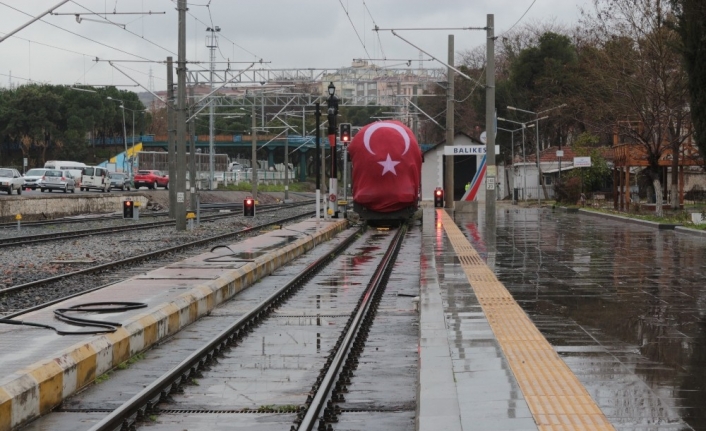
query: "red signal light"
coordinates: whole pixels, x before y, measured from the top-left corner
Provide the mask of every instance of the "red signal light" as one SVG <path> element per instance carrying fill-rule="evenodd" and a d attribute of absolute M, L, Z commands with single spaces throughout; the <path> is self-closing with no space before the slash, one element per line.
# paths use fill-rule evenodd
<path fill-rule="evenodd" d="M 125 205 L 129 207 L 130 206 L 132 205 L 132 202 L 130 201 L 125 201 Z"/>
<path fill-rule="evenodd" d="M 439 188 L 436 188 L 434 194 L 434 207 L 437 208 L 443 208 L 444 206 L 444 198 L 443 193 L 444 195 L 443 189 Z"/>
<path fill-rule="evenodd" d="M 255 202 L 253 198 L 252 197 L 248 197 L 244 199 L 243 204 L 243 215 L 246 217 L 254 217 L 255 215 Z"/>

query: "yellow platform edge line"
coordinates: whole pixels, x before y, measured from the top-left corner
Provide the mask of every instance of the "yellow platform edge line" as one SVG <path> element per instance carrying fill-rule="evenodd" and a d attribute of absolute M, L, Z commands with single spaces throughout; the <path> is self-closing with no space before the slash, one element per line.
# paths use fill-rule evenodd
<path fill-rule="evenodd" d="M 615 430 L 583 385 L 561 358 L 504 286 L 496 277 L 445 210 L 436 210 L 446 234 L 456 253 L 463 256 L 459 262 L 483 310 L 523 394 L 535 421 L 541 430 Z"/>
<path fill-rule="evenodd" d="M 327 225 L 313 234 L 309 233 L 298 240 L 251 263 L 251 272 L 247 274 L 234 270 L 207 285 L 201 285 L 175 298 L 172 302 L 159 305 L 128 320 L 114 333 L 93 336 L 4 377 L 0 377 L 0 431 L 11 431 L 48 412 L 57 406 L 67 397 L 91 382 L 99 375 L 117 366 L 133 355 L 148 348 L 209 312 L 221 302 L 229 299 L 238 291 L 251 285 L 257 280 L 321 243 L 329 240 L 349 226 L 345 219 Z M 220 294 L 224 286 L 231 287 L 238 285 L 239 289 L 231 288 L 228 297 Z"/>

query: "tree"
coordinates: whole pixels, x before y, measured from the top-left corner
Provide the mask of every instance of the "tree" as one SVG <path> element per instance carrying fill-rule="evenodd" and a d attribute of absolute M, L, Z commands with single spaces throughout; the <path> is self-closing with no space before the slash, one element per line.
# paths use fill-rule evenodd
<path fill-rule="evenodd" d="M 601 108 L 612 114 L 622 140 L 637 145 L 644 150 L 649 165 L 645 172 L 653 182 L 658 203 L 662 203 L 662 191 L 659 164 L 660 159 L 670 150 L 675 156 L 690 133 L 688 122 L 689 109 L 686 79 L 677 50 L 678 34 L 666 24 L 665 17 L 671 15 L 668 0 L 594 0 L 594 13 L 583 12 L 586 35 L 598 49 L 592 50 L 594 66 L 589 74 L 590 84 L 604 95 L 605 89 L 614 92 L 610 98 L 594 97 L 602 103 Z M 677 170 L 678 157 L 673 157 L 672 178 L 672 205 L 678 207 Z M 662 205 L 658 204 L 657 215 L 662 216 Z"/>
<path fill-rule="evenodd" d="M 706 6 L 702 0 L 671 0 L 675 12 L 674 27 L 682 39 L 680 47 L 689 84 L 691 121 L 693 126 L 695 140 L 702 157 L 706 159 L 706 45 L 704 41 L 706 37 Z"/>
<path fill-rule="evenodd" d="M 58 129 L 61 114 L 59 108 L 61 99 L 50 91 L 44 86 L 34 84 L 18 87 L 9 99 L 0 119 L 4 134 L 13 142 L 19 142 L 23 156 L 35 162 L 39 161 L 43 163 L 46 159 L 47 150 Z"/>

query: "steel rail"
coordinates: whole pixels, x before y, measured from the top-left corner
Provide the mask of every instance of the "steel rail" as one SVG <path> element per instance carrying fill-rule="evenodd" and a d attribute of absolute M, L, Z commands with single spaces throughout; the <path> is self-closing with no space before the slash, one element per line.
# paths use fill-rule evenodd
<path fill-rule="evenodd" d="M 354 316 L 347 326 L 348 330 L 333 358 L 330 365 L 305 413 L 297 430 L 311 431 L 314 427 L 315 423 L 320 420 L 318 416 L 325 403 L 329 397 L 331 389 L 339 373 L 345 357 L 348 356 L 353 339 L 359 332 L 360 327 L 364 320 L 370 312 L 371 306 L 378 290 L 383 285 L 400 248 L 403 237 L 406 232 L 406 225 L 402 225 L 399 229 L 392 242 L 370 281 Z"/>
<path fill-rule="evenodd" d="M 118 266 L 133 262 L 150 258 L 196 246 L 217 240 L 244 234 L 255 230 L 293 220 L 309 215 L 313 215 L 316 211 L 311 211 L 302 214 L 274 221 L 243 229 L 239 231 L 218 235 L 150 252 L 103 264 L 43 279 L 9 287 L 4 289 L 0 289 L 0 295 L 33 287 L 57 281 L 74 276 L 98 272 Z"/>
<path fill-rule="evenodd" d="M 18 237 L 12 237 L 0 239 L 0 248 L 23 245 L 35 244 L 43 242 L 84 237 L 101 234 L 109 234 L 129 231 L 142 230 L 157 227 L 161 227 L 174 225 L 175 220 L 164 220 L 133 225 L 115 226 L 87 229 L 75 231 L 59 232 Z M 310 202 L 291 204 L 285 206 L 273 204 L 269 205 L 262 205 L 260 212 L 269 212 L 286 207 L 289 208 L 309 204 L 314 201 Z M 201 222 L 216 220 L 233 216 L 233 213 L 219 213 L 201 217 Z M 242 203 L 240 207 L 242 210 Z"/>
<path fill-rule="evenodd" d="M 275 292 L 223 331 L 202 348 L 192 354 L 178 365 L 144 389 L 92 427 L 88 431 L 112 431 L 118 429 L 131 429 L 132 424 L 126 422 L 139 420 L 162 399 L 177 390 L 179 386 L 189 381 L 192 375 L 198 372 L 219 353 L 233 345 L 252 329 L 257 322 L 280 305 L 283 301 L 300 287 L 302 283 L 321 269 L 335 256 L 344 250 L 357 239 L 355 232 L 333 250 L 315 261 Z"/>

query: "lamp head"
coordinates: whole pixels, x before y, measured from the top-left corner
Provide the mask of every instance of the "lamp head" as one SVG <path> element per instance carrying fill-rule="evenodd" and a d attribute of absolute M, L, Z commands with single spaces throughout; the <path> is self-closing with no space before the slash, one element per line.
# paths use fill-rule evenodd
<path fill-rule="evenodd" d="M 333 83 L 334 82 L 330 82 L 329 86 L 328 87 L 328 92 L 330 96 L 333 96 L 335 93 L 335 87 Z"/>

